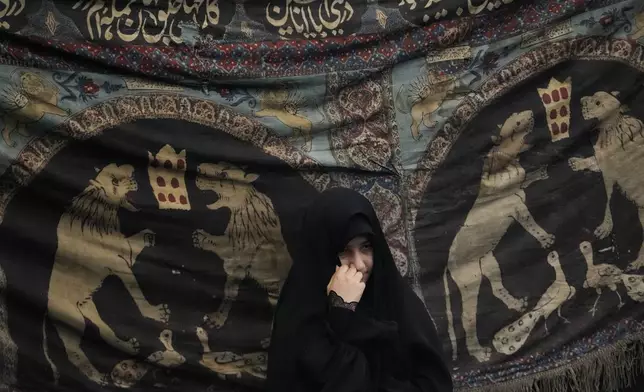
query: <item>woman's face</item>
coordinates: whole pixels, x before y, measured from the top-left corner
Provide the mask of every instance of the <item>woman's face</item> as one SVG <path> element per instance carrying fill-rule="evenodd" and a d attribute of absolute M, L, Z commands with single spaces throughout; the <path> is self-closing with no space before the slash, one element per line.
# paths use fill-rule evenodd
<path fill-rule="evenodd" d="M 367 282 L 371 271 L 373 267 L 373 250 L 370 242 L 365 236 L 358 236 L 350 241 L 342 252 L 338 255 L 342 265 L 352 266 L 363 274 L 363 282 Z"/>

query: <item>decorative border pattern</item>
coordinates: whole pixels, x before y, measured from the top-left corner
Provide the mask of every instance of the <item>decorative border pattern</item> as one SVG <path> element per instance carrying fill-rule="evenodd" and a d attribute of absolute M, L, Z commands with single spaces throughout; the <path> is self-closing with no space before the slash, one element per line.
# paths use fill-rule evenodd
<path fill-rule="evenodd" d="M 36 175 L 42 171 L 50 160 L 72 140 L 85 140 L 101 134 L 107 129 L 117 125 L 141 119 L 163 118 L 180 119 L 208 126 L 228 133 L 237 138 L 248 142 L 260 148 L 268 154 L 278 158 L 298 170 L 304 179 L 320 191 L 326 189 L 331 181 L 329 175 L 323 172 L 317 162 L 297 150 L 285 140 L 271 133 L 270 130 L 257 121 L 239 114 L 228 108 L 209 101 L 177 94 L 161 94 L 156 93 L 118 97 L 88 108 L 76 114 L 44 136 L 28 143 L 10 166 L 0 178 L 0 223 L 2 222 L 8 204 L 21 187 L 28 185 Z"/>
<path fill-rule="evenodd" d="M 327 75 L 326 96 L 324 108 L 325 115 L 331 122 L 332 128 L 328 133 L 332 153 L 338 164 L 344 167 L 379 172 L 383 170 L 390 170 L 394 163 L 394 150 L 399 144 L 399 134 L 390 132 L 392 121 L 394 115 L 391 93 L 391 72 L 386 71 L 374 75 L 366 72 L 344 73 L 331 73 Z"/>
<path fill-rule="evenodd" d="M 226 78 L 255 78 L 308 75 L 332 72 L 383 68 L 425 55 L 429 50 L 450 46 L 458 42 L 473 45 L 481 45 L 540 28 L 554 21 L 571 17 L 577 13 L 604 6 L 615 1 L 551 0 L 544 2 L 518 4 L 517 8 L 493 12 L 477 17 L 462 17 L 457 19 L 440 21 L 426 26 L 377 34 L 356 35 L 314 40 L 288 40 L 232 43 L 207 37 L 199 37 L 194 46 L 105 45 L 100 42 L 49 40 L 31 36 L 26 46 L 24 39 L 18 41 L 6 40 L 0 46 L 0 64 L 7 64 L 78 71 L 96 69 L 90 64 L 98 62 L 103 66 L 174 81 L 189 79 L 198 82 Z M 51 48 L 48 52 L 38 50 L 42 47 Z"/>
<path fill-rule="evenodd" d="M 514 60 L 483 83 L 478 90 L 465 98 L 428 146 L 424 156 L 419 160 L 417 168 L 412 175 L 408 177 L 409 200 L 412 214 L 411 225 L 415 224 L 416 216 L 426 188 L 434 173 L 463 131 L 482 109 L 492 104 L 496 99 L 539 71 L 551 68 L 560 63 L 571 60 L 597 60 L 618 61 L 644 71 L 644 47 L 632 41 L 620 39 L 613 40 L 601 37 L 586 37 L 553 42 L 526 53 Z"/>

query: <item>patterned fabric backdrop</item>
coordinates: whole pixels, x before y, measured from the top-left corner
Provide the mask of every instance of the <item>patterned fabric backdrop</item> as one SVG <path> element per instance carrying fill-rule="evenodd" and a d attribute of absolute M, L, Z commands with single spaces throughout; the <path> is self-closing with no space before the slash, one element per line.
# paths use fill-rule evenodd
<path fill-rule="evenodd" d="M 261 386 L 265 378 L 272 312 L 298 240 L 298 211 L 318 192 L 331 187 L 348 187 L 363 193 L 375 206 L 398 266 L 429 309 L 451 363 L 456 388 L 461 391 L 609 391 L 626 385 L 644 369 L 644 140 L 644 4 L 637 0 L 274 0 L 198 1 L 2 0 L 0 10 L 0 389 L 15 391 L 123 390 L 234 391 Z"/>

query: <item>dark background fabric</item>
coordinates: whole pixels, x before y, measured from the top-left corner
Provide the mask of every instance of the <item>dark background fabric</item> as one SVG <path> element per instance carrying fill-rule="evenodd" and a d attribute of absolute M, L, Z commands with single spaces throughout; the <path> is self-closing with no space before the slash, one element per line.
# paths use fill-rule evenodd
<path fill-rule="evenodd" d="M 140 212 L 121 211 L 121 232 L 133 234 L 148 227 L 156 233 L 156 246 L 144 250 L 134 266 L 135 275 L 142 276 L 140 285 L 152 303 L 167 303 L 172 311 L 170 326 L 164 326 L 141 316 L 119 279 L 109 277 L 95 295 L 95 300 L 107 323 L 116 327 L 117 333 L 138 338 L 141 345 L 140 358 L 163 348 L 158 339 L 161 330 L 170 327 L 174 332 L 174 346 L 178 352 L 194 352 L 193 358 L 188 354 L 186 364 L 166 374 L 159 374 L 161 381 L 170 385 L 181 380 L 174 388 L 192 388 L 212 382 L 212 376 L 196 367 L 200 348 L 194 329 L 201 325 L 204 314 L 216 310 L 225 278 L 221 260 L 213 253 L 194 248 L 191 235 L 198 227 L 217 234 L 226 228 L 229 212 L 205 210 L 205 205 L 214 202 L 215 194 L 195 189 L 194 178 L 198 163 L 226 161 L 248 166 L 260 176 L 256 188 L 270 196 L 283 224 L 287 244 L 293 244 L 297 239 L 295 207 L 314 195 L 315 190 L 281 162 L 222 132 L 184 121 L 168 120 L 140 120 L 105 131 L 104 135 L 89 142 L 73 143 L 52 160 L 45 171 L 20 193 L 10 207 L 2 227 L 2 259 L 9 283 L 9 326 L 18 332 L 13 336 L 20 350 L 18 377 L 24 388 L 47 388 L 51 380 L 51 371 L 43 356 L 41 333 L 51 264 L 56 250 L 56 226 L 69 201 L 84 188 L 96 174 L 94 167 L 102 167 L 110 163 L 135 165 L 139 188 L 132 198 Z M 270 333 L 271 309 L 264 293 L 253 282 L 245 281 L 240 289 L 240 295 L 230 314 L 229 322 L 219 330 L 210 334 L 212 351 L 233 349 L 242 353 L 257 350 L 260 340 Z M 148 151 L 157 152 L 166 142 L 178 149 L 187 148 L 187 182 L 193 211 L 159 211 L 147 179 Z M 103 345 L 86 344 L 90 358 L 106 370 L 124 358 L 122 354 Z M 55 341 L 50 353 L 57 364 L 68 362 L 55 333 L 50 328 L 49 339 Z M 79 379 L 62 379 L 67 388 L 98 388 Z M 86 331 L 89 342 L 101 339 L 90 326 Z M 62 374 L 76 374 L 73 368 L 62 368 Z"/>
<path fill-rule="evenodd" d="M 554 313 L 548 319 L 551 330 L 557 329 L 558 333 L 547 336 L 541 320 L 525 346 L 546 350 L 565 344 L 592 331 L 578 326 L 584 325 L 594 329 L 612 325 L 618 300 L 616 295 L 605 289 L 600 300 L 598 313 L 593 317 L 589 312 L 596 295 L 587 295 L 587 302 L 580 302 L 586 271 L 585 261 L 578 248 L 580 241 L 592 241 L 596 249 L 614 246 L 616 250 L 595 256 L 594 264 L 609 263 L 625 269 L 637 254 L 643 240 L 636 206 L 615 188 L 611 202 L 614 224 L 614 234 L 598 242 L 593 236 L 594 229 L 602 222 L 606 199 L 601 173 L 573 172 L 566 161 L 573 156 L 585 157 L 593 155 L 592 144 L 596 139 L 595 122 L 583 120 L 578 98 L 571 101 L 571 137 L 556 143 L 551 142 L 545 119 L 546 115 L 536 89 L 547 84 L 550 77 L 561 81 L 571 76 L 574 97 L 591 96 L 597 91 L 620 91 L 633 107 L 629 114 L 642 119 L 644 94 L 640 88 L 644 75 L 636 70 L 613 62 L 571 61 L 557 66 L 518 85 L 499 102 L 491 102 L 468 126 L 428 185 L 417 222 L 416 245 L 423 274 L 424 295 L 435 322 L 445 323 L 442 274 L 454 236 L 462 224 L 478 193 L 483 154 L 491 148 L 491 130 L 499 131 L 495 124 L 502 124 L 511 114 L 525 110 L 533 110 L 535 121 L 534 131 L 528 136 L 534 147 L 520 155 L 520 161 L 527 174 L 546 164 L 549 178 L 535 182 L 526 189 L 526 204 L 537 222 L 548 232 L 556 235 L 553 249 L 558 252 L 561 264 L 568 281 L 580 290 L 573 301 L 564 304 L 562 312 L 573 324 L 564 326 Z M 515 221 L 495 249 L 507 288 L 518 297 L 531 298 L 529 310 L 554 278 L 554 270 L 545 262 L 548 252 Z M 479 304 L 479 337 L 491 346 L 491 338 L 501 326 L 516 319 L 516 313 L 505 308 L 493 295 L 486 280 L 482 286 Z M 641 304 L 627 304 L 620 311 L 640 319 Z M 446 327 L 439 327 L 439 331 L 446 331 Z M 448 342 L 446 333 L 442 338 Z"/>
<path fill-rule="evenodd" d="M 533 148 L 521 155 L 520 163 L 529 171 L 547 163 L 549 177 L 526 188 L 526 205 L 539 224 L 556 236 L 555 247 L 568 282 L 578 293 L 560 309 L 568 324 L 554 313 L 539 322 L 521 351 L 509 357 L 494 351 L 488 363 L 478 363 L 467 352 L 457 319 L 458 359 L 451 364 L 455 386 L 461 390 L 496 391 L 514 377 L 521 392 L 537 377 L 558 387 L 567 384 L 557 369 L 573 372 L 579 380 L 600 380 L 607 368 L 578 366 L 599 350 L 608 352 L 603 363 L 632 374 L 641 358 L 630 354 L 620 359 L 614 346 L 643 333 L 642 305 L 628 298 L 620 283 L 618 289 L 626 305 L 617 310 L 617 294 L 604 287 L 595 316 L 588 312 L 596 297 L 595 289 L 583 288 L 585 264 L 577 246 L 589 239 L 595 249 L 595 264 L 605 263 L 624 268 L 637 253 L 643 237 L 636 206 L 615 188 L 611 203 L 615 226 L 609 238 L 596 241 L 592 232 L 601 220 L 606 199 L 601 173 L 572 172 L 567 161 L 571 156 L 592 156 L 596 122 L 581 119 L 580 97 L 617 90 L 625 115 L 643 120 L 643 66 L 644 6 L 635 0 L 431 1 L 318 1 L 301 8 L 312 16 L 292 16 L 280 26 L 266 18 L 267 10 L 282 15 L 288 8 L 287 0 L 217 2 L 217 21 L 209 22 L 205 9 L 216 2 L 185 2 L 173 11 L 165 1 L 143 10 L 143 2 L 41 1 L 8 0 L 0 6 L 0 127 L 5 127 L 18 115 L 24 87 L 15 81 L 26 71 L 57 91 L 54 113 L 26 118 L 26 131 L 11 134 L 15 145 L 0 140 L 0 263 L 9 287 L 0 287 L 0 387 L 16 390 L 122 390 L 112 385 L 103 388 L 84 379 L 69 363 L 49 322 L 51 356 L 63 375 L 60 388 L 54 388 L 41 343 L 50 269 L 56 249 L 56 224 L 74 196 L 82 191 L 99 168 L 109 163 L 132 164 L 140 187 L 133 200 L 141 212 L 121 212 L 121 229 L 129 235 L 149 226 L 156 232 L 156 247 L 143 250 L 134 270 L 152 303 L 167 302 L 173 312 L 168 327 L 141 317 L 118 279 L 109 277 L 95 295 L 102 317 L 121 334 L 138 337 L 142 348 L 135 360 L 161 349 L 158 332 L 167 327 L 174 332 L 173 344 L 187 362 L 176 369 L 157 368 L 131 389 L 141 391 L 157 390 L 231 391 L 262 384 L 261 377 L 223 375 L 199 365 L 202 348 L 194 333 L 206 313 L 216 309 L 223 294 L 224 271 L 217 255 L 194 248 L 191 236 L 196 228 L 220 234 L 230 218 L 226 210 L 212 211 L 204 207 L 217 197 L 195 188 L 195 169 L 198 163 L 222 161 L 246 166 L 260 176 L 255 189 L 267 195 L 275 206 L 289 251 L 301 240 L 294 213 L 320 190 L 333 186 L 349 187 L 367 196 L 375 208 L 399 268 L 427 304 L 446 351 L 449 347 L 442 275 L 452 241 L 476 198 L 483 159 L 500 124 L 516 111 L 534 111 Z M 495 249 L 505 284 L 512 294 L 527 297 L 530 310 L 555 276 L 542 247 L 515 222 Z M 244 354 L 261 352 L 260 340 L 270 332 L 271 310 L 264 290 L 249 280 L 243 283 L 227 324 L 219 330 L 208 329 L 212 351 Z M 188 212 L 158 210 L 147 177 L 147 151 L 155 152 L 166 144 L 187 150 L 189 171 L 186 180 L 193 208 Z M 239 123 L 215 124 L 203 114 L 204 126 L 175 118 L 195 118 L 185 112 L 144 120 L 128 111 L 119 112 L 120 124 L 84 141 L 88 131 L 111 116 L 102 110 L 138 109 L 145 98 L 191 97 L 208 107 L 225 108 L 251 122 L 250 134 L 241 135 Z M 546 129 L 546 114 L 536 89 L 572 77 L 570 139 L 553 143 Z M 496 331 L 519 316 L 492 296 L 489 282 L 483 279 L 478 312 L 478 338 L 488 347 Z M 103 372 L 127 356 L 105 347 L 93 326 L 88 325 L 82 347 Z M 310 152 L 292 122 L 256 114 L 272 103 L 310 125 L 313 142 Z M 452 146 L 450 136 L 469 110 L 476 113 Z M 271 103 L 269 91 L 288 89 L 287 102 Z M 423 109 L 432 113 L 415 113 L 411 107 L 424 98 L 436 104 Z M 453 314 L 460 312 L 456 286 L 450 282 Z M 324 3 L 342 11 L 334 15 L 314 12 Z M 322 20 L 339 24 L 317 31 Z M 58 153 L 51 143 L 70 143 Z M 413 135 L 413 120 L 420 121 L 418 135 Z M 157 37 L 145 38 L 140 25 Z M 499 97 L 486 96 L 500 86 Z M 445 148 L 451 149 L 444 159 L 438 155 Z"/>

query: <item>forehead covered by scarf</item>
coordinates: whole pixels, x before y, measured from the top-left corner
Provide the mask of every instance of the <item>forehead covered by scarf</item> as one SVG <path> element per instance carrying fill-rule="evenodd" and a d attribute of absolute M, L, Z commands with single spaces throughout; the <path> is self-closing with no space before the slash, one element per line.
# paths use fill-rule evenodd
<path fill-rule="evenodd" d="M 338 251 L 341 251 L 349 242 L 358 237 L 365 237 L 368 241 L 373 241 L 374 231 L 371 224 L 365 216 L 361 214 L 357 214 L 352 216 L 347 223 L 344 233 L 339 241 L 340 245 Z"/>
<path fill-rule="evenodd" d="M 375 236 L 384 238 L 378 219 L 371 204 L 365 197 L 354 191 L 343 188 L 334 188 L 320 194 L 316 200 L 311 203 L 304 213 L 304 220 L 302 233 L 304 241 L 310 248 L 318 248 L 319 254 L 335 264 L 336 260 L 331 258 L 335 257 L 353 239 L 359 236 L 364 236 L 371 240 L 376 240 Z"/>

